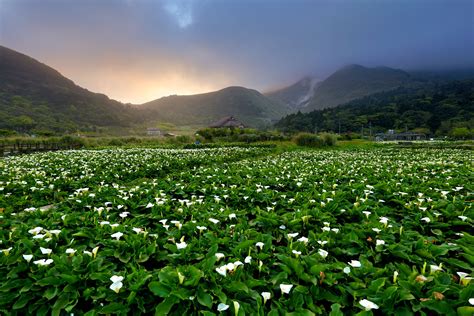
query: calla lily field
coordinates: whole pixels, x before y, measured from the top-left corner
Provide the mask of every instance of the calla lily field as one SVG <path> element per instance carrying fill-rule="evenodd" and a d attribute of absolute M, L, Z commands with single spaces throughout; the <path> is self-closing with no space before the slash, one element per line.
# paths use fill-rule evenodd
<path fill-rule="evenodd" d="M 474 315 L 474 193 L 474 171 L 471 152 L 459 149 L 410 149 L 383 147 L 367 149 L 297 150 L 280 152 L 267 147 L 225 147 L 208 149 L 120 149 L 63 151 L 8 157 L 0 161 L 0 315 L 97 315 L 101 314 L 176 315 Z"/>

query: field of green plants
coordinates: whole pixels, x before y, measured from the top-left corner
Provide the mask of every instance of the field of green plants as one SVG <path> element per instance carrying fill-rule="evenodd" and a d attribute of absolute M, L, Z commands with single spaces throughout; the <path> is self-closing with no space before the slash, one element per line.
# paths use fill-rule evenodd
<path fill-rule="evenodd" d="M 120 149 L 69 151 L 9 157 L 0 161 L 0 315 L 70 315 L 123 314 L 190 315 L 474 315 L 474 186 L 474 170 L 471 151 L 452 149 L 408 149 L 386 148 L 339 150 L 299 150 L 280 153 L 269 148 L 227 148 L 205 149 Z"/>

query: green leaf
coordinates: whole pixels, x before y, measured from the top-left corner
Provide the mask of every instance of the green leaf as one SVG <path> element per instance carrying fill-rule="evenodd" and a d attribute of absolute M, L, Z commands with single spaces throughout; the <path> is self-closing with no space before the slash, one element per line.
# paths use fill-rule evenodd
<path fill-rule="evenodd" d="M 81 279 L 79 277 L 75 275 L 65 274 L 60 274 L 60 277 L 68 283 L 71 284 L 75 283 Z"/>
<path fill-rule="evenodd" d="M 152 293 L 160 297 L 162 297 L 164 298 L 168 296 L 171 291 L 171 288 L 157 281 L 153 281 L 149 283 L 148 287 Z"/>
<path fill-rule="evenodd" d="M 190 286 L 194 287 L 197 286 L 200 280 L 204 274 L 202 271 L 193 266 L 188 266 L 186 267 L 177 269 L 185 276 L 185 277 L 183 285 L 186 286 Z"/>
<path fill-rule="evenodd" d="M 57 286 L 62 284 L 64 282 L 58 277 L 51 276 L 42 279 L 37 282 L 38 285 L 43 286 Z"/>
<path fill-rule="evenodd" d="M 70 297 L 69 293 L 62 293 L 57 299 L 55 303 L 52 308 L 52 315 L 55 316 L 59 316 L 61 310 L 65 308 L 69 303 L 70 301 Z"/>
<path fill-rule="evenodd" d="M 470 316 L 474 315 L 474 307 L 472 306 L 462 306 L 457 308 L 457 312 L 458 316 Z"/>
<path fill-rule="evenodd" d="M 90 232 L 84 231 L 80 231 L 78 232 L 73 234 L 72 236 L 77 237 L 83 237 L 91 239 L 93 239 L 93 234 Z"/>
<path fill-rule="evenodd" d="M 46 299 L 50 300 L 56 296 L 58 292 L 58 288 L 56 287 L 51 287 L 47 289 L 46 290 L 43 295 Z"/>
<path fill-rule="evenodd" d="M 114 303 L 116 302 L 106 305 L 100 309 L 99 313 L 102 314 L 116 314 L 120 312 L 126 312 L 126 310 L 128 310 L 124 304 L 120 303 Z"/>
<path fill-rule="evenodd" d="M 174 296 L 171 296 L 166 298 L 156 307 L 155 312 L 155 316 L 159 316 L 166 315 L 170 312 L 172 308 L 179 300 L 178 298 Z"/>
<path fill-rule="evenodd" d="M 26 293 L 20 296 L 20 297 L 15 303 L 12 308 L 15 309 L 20 309 L 24 307 L 33 297 L 34 299 L 34 295 L 31 294 L 33 293 Z"/>
<path fill-rule="evenodd" d="M 369 290 L 373 292 L 373 293 L 377 293 L 384 285 L 386 280 L 386 278 L 380 278 L 371 282 L 370 287 L 369 285 Z"/>
<path fill-rule="evenodd" d="M 200 304 L 210 308 L 212 307 L 212 296 L 204 291 L 201 287 L 199 287 L 197 293 L 197 299 Z"/>
<path fill-rule="evenodd" d="M 454 309 L 453 308 L 448 302 L 444 301 L 440 301 L 430 300 L 431 301 L 421 302 L 421 306 L 425 307 L 425 308 L 436 312 L 441 315 L 454 315 L 455 313 Z"/>
<path fill-rule="evenodd" d="M 225 285 L 226 289 L 232 292 L 239 292 L 248 293 L 249 290 L 245 283 L 237 281 L 234 281 L 229 284 L 227 284 Z"/>
<path fill-rule="evenodd" d="M 289 313 L 285 313 L 285 315 L 290 316 L 314 316 L 315 314 L 309 310 L 305 309 L 300 309 L 294 312 Z"/>
<path fill-rule="evenodd" d="M 162 269 L 161 269 L 158 275 L 160 282 L 166 285 L 171 286 L 177 285 L 179 282 L 179 280 L 177 272 L 175 268 L 168 266 Z"/>
<path fill-rule="evenodd" d="M 331 305 L 331 311 L 329 315 L 330 316 L 344 316 L 344 314 L 340 311 L 341 305 L 337 303 Z"/>

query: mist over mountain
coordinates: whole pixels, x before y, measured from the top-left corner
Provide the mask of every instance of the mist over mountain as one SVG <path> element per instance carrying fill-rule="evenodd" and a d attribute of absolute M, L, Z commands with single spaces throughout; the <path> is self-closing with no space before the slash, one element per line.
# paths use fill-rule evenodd
<path fill-rule="evenodd" d="M 385 67 L 368 68 L 360 65 L 350 65 L 340 69 L 321 82 L 316 88 L 313 96 L 309 102 L 308 106 L 303 109 L 307 112 L 317 109 L 330 108 L 367 95 L 379 92 L 393 89 L 400 86 L 410 80 L 410 75 L 402 70 Z"/>
<path fill-rule="evenodd" d="M 264 93 L 267 97 L 273 100 L 277 101 L 282 102 L 288 106 L 292 109 L 297 110 L 301 109 L 307 106 L 309 102 L 314 95 L 315 88 L 317 87 L 321 80 L 313 77 L 306 77 L 287 87 L 282 88 L 277 90 Z"/>

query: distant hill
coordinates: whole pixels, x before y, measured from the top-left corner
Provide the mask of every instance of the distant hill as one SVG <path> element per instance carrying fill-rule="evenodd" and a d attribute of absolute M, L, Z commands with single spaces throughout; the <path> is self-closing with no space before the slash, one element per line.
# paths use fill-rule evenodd
<path fill-rule="evenodd" d="M 110 126 L 127 126 L 136 120 L 131 108 L 111 99 L 104 95 L 91 92 L 76 85 L 71 81 L 52 68 L 30 57 L 0 45 L 0 129 L 12 129 L 25 132 L 33 130 L 40 131 L 54 131 L 59 132 L 81 130 L 92 130 L 97 127 Z"/>
<path fill-rule="evenodd" d="M 279 130 L 291 132 L 304 131 L 312 132 L 316 131 L 349 132 L 359 133 L 364 130 L 367 136 L 369 129 L 374 133 L 391 129 L 406 130 L 418 130 L 433 134 L 446 135 L 455 128 L 461 128 L 474 129 L 474 79 L 460 81 L 456 80 L 451 81 L 420 83 L 413 84 L 386 91 L 373 94 L 336 107 L 304 113 L 300 112 L 288 115 L 275 125 Z"/>
<path fill-rule="evenodd" d="M 409 74 L 401 70 L 384 67 L 368 68 L 357 65 L 346 66 L 320 82 L 310 76 L 288 87 L 262 95 L 258 91 L 241 87 L 229 87 L 218 91 L 194 95 L 165 97 L 140 105 L 127 105 L 110 99 L 105 95 L 92 92 L 80 87 L 54 69 L 30 57 L 0 45 L 0 130 L 5 129 L 28 133 L 52 132 L 59 133 L 81 131 L 93 131 L 104 128 L 114 128 L 121 131 L 128 131 L 124 128 L 165 123 L 171 123 L 178 126 L 204 127 L 224 117 L 233 116 L 250 127 L 263 127 L 270 126 L 289 113 L 300 111 L 309 112 L 315 109 L 330 108 L 350 101 L 355 101 L 345 115 L 349 118 L 352 112 L 357 116 L 356 106 L 361 106 L 363 112 L 367 104 L 355 102 L 358 98 L 375 95 L 373 93 L 406 90 L 400 97 L 412 101 L 410 91 L 428 91 L 436 100 L 434 87 L 441 85 L 454 78 L 465 78 L 473 75 L 473 70 L 464 70 L 437 72 L 420 71 Z M 385 104 L 376 103 L 386 109 Z M 395 112 L 401 115 L 404 111 Z M 373 112 L 379 111 L 371 108 Z"/>
<path fill-rule="evenodd" d="M 248 126 L 257 127 L 267 126 L 272 124 L 291 111 L 282 103 L 277 101 L 271 100 L 255 90 L 239 87 L 229 87 L 218 91 L 194 95 L 172 96 L 164 97 L 135 107 L 146 112 L 146 117 L 150 120 L 173 123 L 176 125 L 185 125 L 206 126 L 226 116 L 233 116 Z"/>
<path fill-rule="evenodd" d="M 310 77 L 306 77 L 296 82 L 290 86 L 273 91 L 265 93 L 263 94 L 271 99 L 285 104 L 294 110 L 298 110 L 307 106 L 314 94 L 314 91 L 320 81 L 318 79 Z"/>
<path fill-rule="evenodd" d="M 257 91 L 240 87 L 230 87 L 214 92 L 185 96 L 169 96 L 140 105 L 125 105 L 117 101 L 109 99 L 106 95 L 91 92 L 78 86 L 52 68 L 30 57 L 0 45 L 0 129 L 8 129 L 23 132 L 73 132 L 77 130 L 92 131 L 102 127 L 123 127 L 160 122 L 172 123 L 176 125 L 186 125 L 205 126 L 226 116 L 234 116 L 249 126 L 256 127 L 269 126 L 291 111 L 281 102 L 268 99 Z"/>
<path fill-rule="evenodd" d="M 410 80 L 410 75 L 402 70 L 394 69 L 386 67 L 381 67 L 369 68 L 358 65 L 352 65 L 341 68 L 326 79 L 318 84 L 314 91 L 314 95 L 308 103 L 308 106 L 302 110 L 306 112 L 318 109 L 329 108 L 378 92 L 390 90 L 398 87 Z"/>

